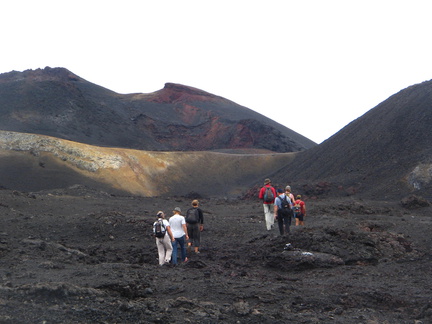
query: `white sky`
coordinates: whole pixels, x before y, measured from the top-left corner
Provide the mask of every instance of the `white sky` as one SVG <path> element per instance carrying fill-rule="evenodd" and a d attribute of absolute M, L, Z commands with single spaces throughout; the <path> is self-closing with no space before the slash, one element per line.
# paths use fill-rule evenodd
<path fill-rule="evenodd" d="M 342 0 L 212 0 L 52 0 L 5 0 L 0 3 L 0 28 L 1 32 L 0 73 L 49 67 L 63 67 L 85 79 L 119 93 L 152 92 L 162 89 L 167 81 L 195 87 L 226 98 L 269 117 L 318 143 L 322 142 L 352 121 L 403 88 L 432 79 L 431 9 L 432 1 Z"/>

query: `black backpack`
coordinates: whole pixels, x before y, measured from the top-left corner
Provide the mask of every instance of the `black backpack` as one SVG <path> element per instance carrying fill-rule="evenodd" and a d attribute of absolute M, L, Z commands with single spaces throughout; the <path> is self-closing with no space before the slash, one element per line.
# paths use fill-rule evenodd
<path fill-rule="evenodd" d="M 199 222 L 199 215 L 198 208 L 189 208 L 186 214 L 186 222 L 190 224 L 195 224 Z"/>
<path fill-rule="evenodd" d="M 272 190 L 272 187 L 266 187 L 264 195 L 264 202 L 271 203 L 273 203 L 275 198 Z"/>
<path fill-rule="evenodd" d="M 161 218 L 154 223 L 154 231 L 155 237 L 159 238 L 163 238 L 165 236 L 166 232 L 166 227 L 163 223 L 163 221 Z"/>
<path fill-rule="evenodd" d="M 278 197 L 281 201 L 281 207 L 279 210 L 279 214 L 282 216 L 292 216 L 293 214 L 293 212 L 291 208 L 286 195 L 285 194 L 284 198 Z"/>

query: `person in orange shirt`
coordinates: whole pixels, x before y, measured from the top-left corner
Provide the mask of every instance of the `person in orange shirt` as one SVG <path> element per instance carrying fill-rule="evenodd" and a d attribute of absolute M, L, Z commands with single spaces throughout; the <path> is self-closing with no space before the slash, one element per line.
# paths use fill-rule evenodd
<path fill-rule="evenodd" d="M 302 225 L 303 227 L 304 225 L 304 219 L 306 216 L 306 207 L 305 202 L 301 200 L 301 195 L 297 195 L 296 198 L 296 200 L 294 204 L 294 211 L 296 222 L 296 226 Z"/>

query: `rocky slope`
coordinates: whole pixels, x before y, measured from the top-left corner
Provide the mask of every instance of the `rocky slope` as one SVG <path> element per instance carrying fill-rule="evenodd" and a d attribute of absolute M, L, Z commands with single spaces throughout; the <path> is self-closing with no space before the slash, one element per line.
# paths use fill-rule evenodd
<path fill-rule="evenodd" d="M 239 154 L 212 152 L 159 152 L 92 145 L 41 135 L 0 130 L 0 323 L 54 322 L 81 323 L 338 323 L 428 323 L 432 322 L 431 285 L 431 205 L 418 199 L 399 201 L 401 193 L 429 194 L 430 162 L 431 83 L 427 82 L 401 91 L 346 127 L 323 144 L 303 152 L 255 154 L 243 154 L 250 149 L 242 147 Z M 158 265 L 155 241 L 150 232 L 157 210 L 163 210 L 168 214 L 177 205 L 184 211 L 199 194 L 205 220 L 200 254 L 189 253 L 189 262 L 174 267 Z M 304 193 L 308 211 L 304 227 L 292 227 L 289 235 L 280 236 L 276 229 L 266 231 L 261 203 L 257 198 L 257 189 L 268 175 L 278 187 L 291 183 L 295 193 Z M 35 120 L 49 128 L 39 112 L 29 110 L 10 113 L 17 125 L 36 127 Z M 169 85 L 158 93 L 137 96 L 160 106 L 167 100 L 179 100 Z M 66 131 L 79 135 L 82 130 L 78 119 L 53 114 L 46 117 L 58 121 L 64 117 Z M 97 118 L 96 127 L 81 136 L 93 141 L 110 139 Z M 249 186 L 252 200 L 224 197 L 237 195 Z M 206 96 L 197 90 L 189 89 L 188 96 Z M 100 126 L 100 138 L 92 133 Z M 70 120 L 75 120 L 77 129 L 71 128 Z M 3 189 L 7 182 L 13 190 Z"/>
<path fill-rule="evenodd" d="M 230 101 L 198 89 L 169 83 L 162 89 L 153 93 L 120 95 L 84 80 L 64 69 L 46 69 L 42 70 L 9 73 L 0 75 L 0 107 L 2 114 L 0 129 L 51 135 L 58 138 L 73 140 L 68 142 L 56 142 L 56 153 L 41 154 L 55 159 L 49 163 L 31 155 L 43 148 L 45 139 L 38 139 L 31 144 L 27 138 L 20 144 L 16 132 L 13 146 L 5 142 L 0 157 L 1 186 L 25 190 L 27 182 L 37 184 L 37 189 L 63 187 L 79 183 L 144 195 L 174 193 L 185 195 L 194 191 L 205 196 L 214 195 L 240 195 L 249 189 L 247 196 L 253 196 L 265 177 L 271 177 L 278 186 L 292 185 L 294 191 L 310 197 L 323 195 L 354 196 L 378 199 L 400 199 L 411 194 L 421 195 L 428 200 L 432 200 L 432 131 L 432 80 L 411 86 L 392 96 L 354 121 L 319 146 L 286 128 Z M 124 159 L 122 168 L 97 167 L 97 171 L 88 171 L 103 161 L 111 161 L 111 154 L 117 159 Z M 93 145 L 75 156 L 70 155 L 80 145 L 74 141 Z M 140 149 L 142 153 L 105 148 L 104 146 Z M 26 155 L 22 165 L 16 155 L 18 151 L 32 153 Z M 296 152 L 288 155 L 280 155 L 273 152 Z M 53 164 L 60 167 L 47 172 Z M 173 150 L 169 152 L 153 153 L 160 150 Z M 236 152 L 241 154 L 215 154 Z"/>
<path fill-rule="evenodd" d="M 308 200 L 308 215 L 304 227 L 291 227 L 291 235 L 281 237 L 276 229 L 266 231 L 261 203 L 257 200 L 200 199 L 205 221 L 199 254 L 189 253 L 189 262 L 174 267 L 158 265 L 155 239 L 150 235 L 156 212 L 162 208 L 169 216 L 175 205 L 186 211 L 192 199 L 165 196 L 156 198 L 111 195 L 77 186 L 66 189 L 29 193 L 0 189 L 0 323 L 233 323 L 279 324 L 286 323 L 372 324 L 379 323 L 424 324 L 432 322 L 431 243 L 431 207 L 420 209 L 402 209 L 396 202 L 360 201 L 353 198 L 333 198 L 320 201 Z"/>
<path fill-rule="evenodd" d="M 193 192 L 201 196 L 239 196 L 246 190 L 249 183 L 257 178 L 264 178 L 270 170 L 280 169 L 294 157 L 294 153 L 262 154 L 238 154 L 214 152 L 161 152 L 101 147 L 78 143 L 47 136 L 0 131 L 0 187 L 29 191 L 65 188 L 75 185 L 83 185 L 113 193 L 133 194 L 142 196 L 187 195 Z"/>
<path fill-rule="evenodd" d="M 163 89 L 149 94 L 119 94 L 89 82 L 63 68 L 48 68 L 0 74 L 0 129 L 11 131 L 46 135 L 93 145 L 129 148 L 155 151 L 196 151 L 226 149 L 264 149 L 277 152 L 295 152 L 305 150 L 317 144 L 295 132 L 247 108 L 223 98 L 192 87 L 177 84 L 167 83 Z"/>
<path fill-rule="evenodd" d="M 320 145 L 297 155 L 294 162 L 273 176 L 297 184 L 297 188 L 310 193 L 324 191 L 334 195 L 350 195 L 355 194 L 372 198 L 400 198 L 406 195 L 414 193 L 432 199 L 432 92 L 432 81 L 428 81 L 407 88 L 392 96 L 349 124 L 336 134 Z M 320 183 L 320 188 L 309 186 L 310 182 Z"/>

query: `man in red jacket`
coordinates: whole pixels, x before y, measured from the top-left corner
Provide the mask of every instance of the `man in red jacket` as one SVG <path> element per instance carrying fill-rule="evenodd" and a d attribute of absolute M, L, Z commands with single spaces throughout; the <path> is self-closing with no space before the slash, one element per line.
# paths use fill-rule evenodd
<path fill-rule="evenodd" d="M 267 230 L 271 230 L 273 228 L 275 219 L 273 215 L 274 203 L 275 198 L 277 197 L 276 190 L 272 187 L 270 179 L 265 179 L 264 184 L 264 185 L 260 190 L 259 195 L 259 199 L 263 199 L 263 205 L 265 217 L 266 226 Z"/>

